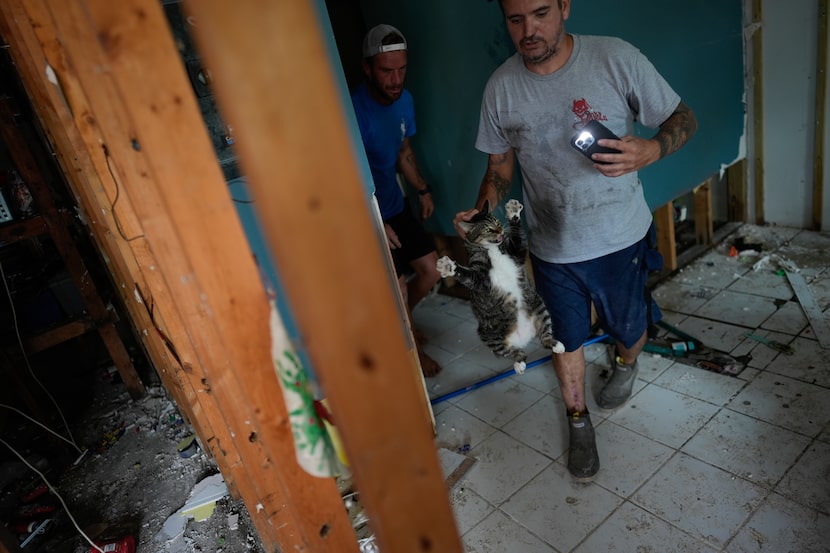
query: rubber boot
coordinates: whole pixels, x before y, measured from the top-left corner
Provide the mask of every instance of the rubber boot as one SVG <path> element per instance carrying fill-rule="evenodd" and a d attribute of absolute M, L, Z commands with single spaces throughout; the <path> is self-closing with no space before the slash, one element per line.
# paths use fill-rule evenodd
<path fill-rule="evenodd" d="M 631 394 L 638 370 L 638 365 L 636 360 L 631 366 L 623 363 L 621 358 L 615 356 L 615 361 L 612 374 L 608 381 L 603 388 L 596 399 L 598 406 L 603 409 L 613 409 L 622 405 L 628 400 Z"/>
<path fill-rule="evenodd" d="M 600 465 L 593 426 L 588 413 L 573 412 L 567 415 L 569 427 L 569 451 L 567 468 L 575 479 L 581 481 L 590 481 L 597 474 Z"/>

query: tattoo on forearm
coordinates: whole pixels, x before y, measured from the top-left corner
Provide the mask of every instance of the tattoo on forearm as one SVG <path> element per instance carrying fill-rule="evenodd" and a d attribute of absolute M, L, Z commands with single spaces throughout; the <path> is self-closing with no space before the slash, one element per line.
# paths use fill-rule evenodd
<path fill-rule="evenodd" d="M 487 169 L 485 177 L 485 182 L 494 189 L 500 202 L 509 192 L 511 187 L 512 181 L 501 176 L 496 167 L 510 161 L 509 155 L 506 153 L 498 156 L 491 156 Z"/>
<path fill-rule="evenodd" d="M 676 151 L 681 147 L 693 136 L 697 129 L 697 122 L 692 110 L 682 101 L 673 114 L 660 126 L 660 130 L 655 137 L 660 145 L 660 157 L 663 158 Z"/>

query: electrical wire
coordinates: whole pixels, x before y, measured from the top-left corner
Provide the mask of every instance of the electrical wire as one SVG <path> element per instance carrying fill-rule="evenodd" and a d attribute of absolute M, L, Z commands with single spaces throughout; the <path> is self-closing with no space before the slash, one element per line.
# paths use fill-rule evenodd
<path fill-rule="evenodd" d="M 26 465 L 30 469 L 36 473 L 40 477 L 50 490 L 60 501 L 66 513 L 72 522 L 79 534 L 97 551 L 101 553 L 105 553 L 103 549 L 96 545 L 86 533 L 84 533 L 71 513 L 66 503 L 63 498 L 54 487 L 38 469 L 31 464 L 16 450 L 4 440 L 0 437 L 0 442 L 4 445 Z"/>
<path fill-rule="evenodd" d="M 2 279 L 9 302 L 12 314 L 15 331 L 19 346 L 25 362 L 31 376 L 46 394 L 52 402 L 58 412 L 66 430 L 70 440 L 74 446 L 79 452 L 82 451 L 78 446 L 71 432 L 70 428 L 66 419 L 56 400 L 42 382 L 38 379 L 33 370 L 29 361 L 21 336 L 13 299 L 6 278 L 2 262 L 0 262 L 0 279 Z"/>
<path fill-rule="evenodd" d="M 127 237 L 122 227 L 121 226 L 119 218 L 115 209 L 117 203 L 120 197 L 120 189 L 119 184 L 111 165 L 109 151 L 106 144 L 102 144 L 103 151 L 108 169 L 115 186 L 115 197 L 111 205 L 111 210 L 116 227 L 121 236 L 127 243 L 144 237 L 144 234 L 140 234 L 130 238 Z"/>
<path fill-rule="evenodd" d="M 19 410 L 14 407 L 4 404 L 0 403 L 0 407 L 15 411 L 15 412 L 41 427 L 58 438 L 73 446 L 79 453 L 83 454 L 85 452 L 79 448 L 74 442 L 69 440 L 35 419 L 26 414 Z"/>

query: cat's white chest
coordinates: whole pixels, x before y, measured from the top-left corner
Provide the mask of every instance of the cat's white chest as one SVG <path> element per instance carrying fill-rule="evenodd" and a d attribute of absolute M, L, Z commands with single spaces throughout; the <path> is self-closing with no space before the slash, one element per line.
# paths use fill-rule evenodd
<path fill-rule="evenodd" d="M 520 269 L 510 257 L 501 253 L 496 249 L 489 249 L 488 254 L 492 267 L 490 272 L 491 282 L 516 301 L 517 313 L 516 327 L 506 340 L 508 344 L 517 347 L 523 347 L 536 336 L 536 326 L 528 314 L 524 304 L 524 297 L 520 284 Z"/>
<path fill-rule="evenodd" d="M 491 263 L 490 278 L 490 282 L 496 285 L 501 289 L 517 299 L 520 303 L 522 300 L 522 295 L 519 282 L 519 268 L 511 258 L 494 248 L 489 248 L 487 252 Z"/>

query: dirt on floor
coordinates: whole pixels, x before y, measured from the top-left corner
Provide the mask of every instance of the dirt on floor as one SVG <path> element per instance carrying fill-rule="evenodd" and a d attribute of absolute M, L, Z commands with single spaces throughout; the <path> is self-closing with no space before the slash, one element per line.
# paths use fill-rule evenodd
<path fill-rule="evenodd" d="M 112 367 L 100 371 L 89 407 L 69 425 L 77 447 L 54 436 L 15 413 L 20 422 L 9 435 L 7 442 L 14 447 L 14 436 L 38 436 L 16 451 L 31 467 L 15 456 L 5 456 L 0 468 L 0 516 L 7 531 L 7 538 L 23 545 L 22 552 L 43 553 L 84 553 L 95 551 L 73 522 L 103 550 L 126 553 L 126 540 L 134 539 L 137 553 L 220 552 L 263 552 L 244 504 L 228 495 L 215 461 L 204 452 L 163 388 L 151 387 L 144 398 L 132 402 Z M 180 511 L 198 503 L 200 489 L 207 505 L 194 514 L 184 515 Z M 38 469 L 60 495 L 52 493 L 33 469 Z M 42 526 L 42 532 L 33 536 L 31 530 Z M 52 428 L 65 436 L 67 432 L 60 428 Z"/>

